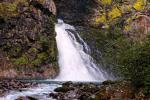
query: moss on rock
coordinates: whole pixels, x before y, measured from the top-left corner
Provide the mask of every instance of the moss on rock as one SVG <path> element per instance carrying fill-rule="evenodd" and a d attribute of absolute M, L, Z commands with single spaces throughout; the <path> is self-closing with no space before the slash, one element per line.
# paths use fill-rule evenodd
<path fill-rule="evenodd" d="M 53 68 L 58 66 L 54 63 L 56 63 L 56 50 L 54 29 L 55 17 L 50 11 L 51 5 L 47 5 L 50 7 L 45 6 L 46 3 L 49 4 L 49 0 L 47 3 L 46 0 L 41 0 L 35 1 L 38 6 L 38 3 L 43 10 L 42 10 L 37 7 L 33 7 L 35 6 L 30 3 L 29 5 L 29 0 L 4 0 L 0 2 L 0 22 L 2 21 L 1 25 L 0 26 L 0 38 L 1 36 L 0 47 L 1 53 L 5 56 L 7 56 L 9 61 L 3 60 L 1 64 L 2 67 L 0 69 L 4 68 L 4 70 L 8 70 L 12 68 L 17 74 L 19 78 L 23 77 L 32 78 L 32 77 L 36 78 L 36 76 L 39 76 L 44 78 L 44 76 L 49 77 L 54 76 L 56 76 L 51 74 L 58 70 Z M 43 65 L 45 69 L 48 68 L 50 73 L 46 72 L 46 76 L 44 73 L 40 73 L 37 71 L 42 69 L 40 68 L 43 68 Z M 10 62 L 11 68 L 6 64 L 4 64 L 8 62 Z M 52 73 L 50 71 L 50 69 L 52 69 Z M 1 55 L 0 58 L 1 60 Z M 31 72 L 33 71 L 34 73 Z M 50 75 L 52 76 L 47 76 Z"/>
<path fill-rule="evenodd" d="M 15 0 L 11 2 L 1 2 L 0 5 L 0 17 L 6 20 L 7 19 L 9 18 L 18 16 L 19 14 L 17 10 L 18 4 L 20 3 L 25 6 L 29 6 L 27 0 Z"/>
<path fill-rule="evenodd" d="M 19 66 L 23 65 L 27 65 L 29 63 L 28 59 L 26 55 L 22 55 L 21 57 L 17 58 L 15 58 L 11 59 L 11 62 L 15 65 Z"/>

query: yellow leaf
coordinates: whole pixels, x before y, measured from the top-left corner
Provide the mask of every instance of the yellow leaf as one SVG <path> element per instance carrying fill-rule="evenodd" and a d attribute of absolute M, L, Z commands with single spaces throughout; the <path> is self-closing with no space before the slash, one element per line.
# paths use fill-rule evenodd
<path fill-rule="evenodd" d="M 103 14 L 102 16 L 96 18 L 95 22 L 98 23 L 105 23 L 106 22 L 106 18 Z"/>
<path fill-rule="evenodd" d="M 137 9 L 135 10 L 140 10 L 144 9 L 144 7 L 143 0 L 135 0 L 137 1 L 133 4 L 133 8 Z"/>
<path fill-rule="evenodd" d="M 105 5 L 110 5 L 112 1 L 113 0 L 98 0 L 99 2 Z"/>
<path fill-rule="evenodd" d="M 121 16 L 121 12 L 117 6 L 115 6 L 108 12 L 109 20 L 111 21 L 116 18 Z"/>

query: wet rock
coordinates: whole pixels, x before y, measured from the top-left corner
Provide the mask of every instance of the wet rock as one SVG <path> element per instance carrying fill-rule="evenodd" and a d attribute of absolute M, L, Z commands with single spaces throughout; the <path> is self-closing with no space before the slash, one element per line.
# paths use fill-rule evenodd
<path fill-rule="evenodd" d="M 58 94 L 54 93 L 50 93 L 49 96 L 55 99 L 58 97 Z"/>
<path fill-rule="evenodd" d="M 30 96 L 26 96 L 28 97 L 20 97 L 14 100 L 39 100 L 35 98 Z"/>
<path fill-rule="evenodd" d="M 22 91 L 21 88 L 25 88 L 34 87 L 38 85 L 35 83 L 28 83 L 16 80 L 0 80 L 0 92 L 1 90 L 0 94 L 2 94 L 11 90 L 17 90 Z"/>
<path fill-rule="evenodd" d="M 20 97 L 15 100 L 25 100 L 27 98 L 23 97 Z"/>
<path fill-rule="evenodd" d="M 61 85 L 68 87 L 69 87 L 74 84 L 72 83 L 74 82 L 68 81 L 70 82 L 66 82 Z"/>
<path fill-rule="evenodd" d="M 30 100 L 39 100 L 35 98 L 33 98 L 35 97 L 28 96 L 27 98 Z"/>
<path fill-rule="evenodd" d="M 69 87 L 63 86 L 65 87 L 59 87 L 54 90 L 56 92 L 63 92 L 63 93 L 67 92 L 71 90 L 75 90 L 74 89 L 73 87 Z"/>
<path fill-rule="evenodd" d="M 76 90 L 70 90 L 72 91 L 68 91 L 65 95 L 64 98 L 67 99 L 73 99 L 78 97 L 77 92 Z"/>
<path fill-rule="evenodd" d="M 85 93 L 81 94 L 81 96 L 77 99 L 82 100 L 87 100 L 89 96 L 87 93 Z"/>
<path fill-rule="evenodd" d="M 81 83 L 71 83 L 71 86 L 70 83 L 67 87 L 64 85 L 61 86 L 63 87 L 56 88 L 55 91 L 57 93 L 51 93 L 50 96 L 55 98 L 57 99 L 74 100 L 78 99 L 81 100 L 128 100 L 132 99 L 133 100 L 138 98 L 139 97 L 135 97 L 136 91 L 135 93 L 134 89 L 130 83 L 131 82 L 121 81 L 114 81 L 113 84 L 109 84 L 112 82 L 108 81 L 108 84 L 96 84 L 82 83 L 82 86 Z M 63 84 L 68 84 L 69 82 L 65 83 Z M 71 88 L 71 89 L 69 88 L 70 86 Z M 75 89 L 72 89 L 73 88 Z M 141 96 L 140 97 L 141 99 Z"/>
<path fill-rule="evenodd" d="M 104 85 L 114 84 L 114 82 L 110 80 L 102 82 L 103 86 Z"/>

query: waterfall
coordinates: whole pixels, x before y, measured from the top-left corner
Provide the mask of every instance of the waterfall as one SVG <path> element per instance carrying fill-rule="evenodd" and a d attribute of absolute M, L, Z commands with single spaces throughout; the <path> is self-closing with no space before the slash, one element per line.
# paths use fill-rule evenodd
<path fill-rule="evenodd" d="M 93 61 L 92 57 L 87 53 L 91 51 L 90 50 L 88 46 L 84 41 L 79 35 L 76 31 L 74 27 L 68 24 L 65 24 L 62 20 L 58 20 L 58 23 L 55 24 L 56 38 L 57 45 L 58 51 L 58 61 L 60 69 L 59 75 L 53 80 L 46 80 L 49 81 L 76 81 L 85 82 L 101 82 L 106 80 L 105 76 L 103 73 L 97 66 Z M 20 92 L 21 91 L 12 91 L 2 98 L 0 96 L 0 100 L 15 100 L 21 96 L 21 97 L 30 96 L 36 97 L 36 96 L 42 100 L 54 100 L 46 95 L 52 92 L 54 92 L 55 87 L 60 87 L 60 85 L 58 84 L 39 84 L 37 87 L 33 88 L 28 88 L 24 91 Z"/>
<path fill-rule="evenodd" d="M 59 75 L 57 76 L 55 80 L 64 81 L 102 81 L 106 80 L 105 76 L 104 75 L 100 69 L 98 68 L 96 64 L 94 64 L 92 57 L 86 52 L 90 51 L 90 50 L 88 46 L 75 30 L 76 29 L 72 26 L 63 22 L 63 20 L 58 19 L 58 23 L 55 24 L 56 38 L 57 47 L 58 51 L 58 61 L 60 69 Z M 71 30 L 73 31 L 68 31 Z"/>

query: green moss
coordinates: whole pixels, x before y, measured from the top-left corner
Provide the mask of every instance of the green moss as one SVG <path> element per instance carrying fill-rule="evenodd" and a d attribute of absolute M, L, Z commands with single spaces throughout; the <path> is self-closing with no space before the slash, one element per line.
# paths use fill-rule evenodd
<path fill-rule="evenodd" d="M 36 56 L 38 57 L 30 63 L 34 66 L 37 66 L 41 64 L 42 64 L 42 62 L 46 60 L 48 57 L 46 56 L 49 56 L 45 53 L 40 53 Z"/>
<path fill-rule="evenodd" d="M 12 2 L 1 2 L 0 5 L 0 17 L 6 20 L 7 19 L 11 17 L 14 17 L 18 15 L 19 13 L 17 11 L 17 7 L 19 3 L 21 3 L 25 6 L 29 6 L 28 2 L 26 1 L 28 0 L 15 0 Z"/>
<path fill-rule="evenodd" d="M 38 58 L 44 60 L 46 60 L 46 56 L 47 57 L 46 53 L 40 53 L 39 55 L 38 53 Z"/>
<path fill-rule="evenodd" d="M 9 3 L 3 2 L 5 3 L 0 3 L 0 16 L 3 18 L 13 17 L 17 15 L 18 15 L 18 14 L 16 10 L 17 5 L 13 3 Z"/>
<path fill-rule="evenodd" d="M 51 15 L 53 16 L 51 16 L 48 18 L 48 22 L 47 25 L 48 23 L 47 29 L 52 33 L 56 32 L 55 31 L 54 28 L 55 30 L 54 25 L 55 27 L 54 23 L 55 25 L 55 20 L 56 20 L 55 16 Z"/>
<path fill-rule="evenodd" d="M 41 44 L 44 52 L 45 50 L 45 53 L 48 49 L 50 44 L 49 43 L 49 37 L 40 35 L 39 37 L 40 37 L 39 43 L 40 41 Z"/>
<path fill-rule="evenodd" d="M 15 58 L 11 59 L 11 62 L 15 65 L 25 65 L 29 63 L 28 58 L 27 59 L 26 55 L 23 55 L 19 58 Z"/>
<path fill-rule="evenodd" d="M 39 51 L 37 49 L 33 47 L 34 48 L 31 48 L 27 51 L 30 53 L 37 53 Z"/>
<path fill-rule="evenodd" d="M 41 59 L 36 59 L 31 62 L 31 63 L 33 66 L 37 66 L 41 64 L 42 63 Z"/>

